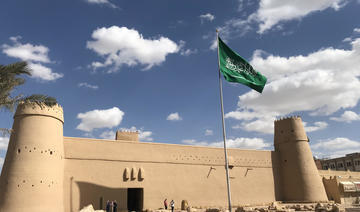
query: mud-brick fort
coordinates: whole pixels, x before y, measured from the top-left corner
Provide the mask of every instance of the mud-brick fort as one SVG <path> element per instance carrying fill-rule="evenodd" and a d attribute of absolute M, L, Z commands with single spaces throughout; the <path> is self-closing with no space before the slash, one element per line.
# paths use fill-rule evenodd
<path fill-rule="evenodd" d="M 95 209 L 105 208 L 106 200 L 117 200 L 120 210 L 157 209 L 163 207 L 163 199 L 174 200 L 178 208 L 182 200 L 188 200 L 190 205 L 196 207 L 227 207 L 227 196 L 223 148 L 218 148 L 139 142 L 137 132 L 118 132 L 115 140 L 63 137 L 63 109 L 58 105 L 51 107 L 30 103 L 19 105 L 14 116 L 13 128 L 0 180 L 0 211 L 23 212 L 74 212 L 89 204 L 93 204 Z M 274 144 L 274 151 L 265 151 L 232 149 L 228 149 L 232 202 L 234 206 L 246 204 L 267 204 L 275 201 L 294 202 L 323 202 L 328 200 L 321 177 L 315 165 L 307 136 L 300 117 L 293 117 L 275 121 Z"/>

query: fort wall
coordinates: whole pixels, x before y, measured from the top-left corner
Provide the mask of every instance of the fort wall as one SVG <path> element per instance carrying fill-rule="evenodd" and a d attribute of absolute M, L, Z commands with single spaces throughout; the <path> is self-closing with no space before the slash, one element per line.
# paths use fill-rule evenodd
<path fill-rule="evenodd" d="M 105 208 L 106 200 L 117 200 L 120 210 L 138 211 L 144 209 L 155 209 L 163 207 L 163 199 L 174 200 L 178 209 L 182 200 L 187 200 L 192 207 L 227 207 L 227 191 L 224 162 L 224 153 L 222 148 L 203 147 L 182 145 L 139 142 L 137 132 L 117 132 L 116 140 L 63 137 L 63 112 L 60 106 L 47 107 L 41 104 L 19 104 L 14 117 L 13 129 L 0 179 L 0 211 L 56 211 L 76 211 L 89 204 L 93 204 L 96 209 Z M 274 151 L 267 151 L 228 149 L 231 190 L 233 206 L 268 204 L 275 201 L 314 202 L 327 201 L 325 190 L 314 162 L 306 134 L 299 116 L 275 121 Z"/>
<path fill-rule="evenodd" d="M 72 194 L 65 199 L 65 205 L 76 209 L 90 203 L 94 204 L 95 208 L 99 208 L 101 200 L 114 199 L 118 200 L 120 208 L 125 209 L 127 201 L 126 188 L 143 188 L 144 202 L 143 208 L 162 208 L 164 198 L 173 199 L 179 208 L 182 199 L 188 200 L 191 206 L 219 206 L 226 207 L 227 199 L 223 149 L 219 148 L 200 147 L 169 144 L 148 143 L 90 139 L 84 139 L 64 137 L 65 149 L 65 177 L 64 181 L 65 193 Z M 228 152 L 231 159 L 230 168 L 230 179 L 233 205 L 270 203 L 277 200 L 275 187 L 277 183 L 274 178 L 276 170 L 276 157 L 272 151 L 264 151 L 229 149 Z M 85 192 L 95 194 L 86 200 L 82 198 Z M 116 190 L 123 194 L 121 199 L 116 194 Z M 140 169 L 142 178 L 138 178 Z M 114 191 L 114 196 L 108 191 Z M 88 192 L 90 189 L 97 192 Z M 134 177 L 131 176 L 134 171 Z"/>

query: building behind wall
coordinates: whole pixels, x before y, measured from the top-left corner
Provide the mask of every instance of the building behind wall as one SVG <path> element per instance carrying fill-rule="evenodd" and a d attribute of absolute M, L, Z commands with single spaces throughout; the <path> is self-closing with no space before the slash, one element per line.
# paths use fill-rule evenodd
<path fill-rule="evenodd" d="M 330 170 L 347 171 L 345 170 L 354 171 L 360 171 L 360 153 L 357 152 L 357 153 L 346 154 L 344 157 L 340 157 L 331 159 L 325 159 L 321 160 L 321 165 L 323 170 L 332 169 Z"/>
<path fill-rule="evenodd" d="M 179 208 L 182 200 L 188 200 L 193 207 L 227 207 L 227 198 L 223 149 L 219 148 L 139 142 L 137 132 L 117 132 L 115 140 L 63 137 L 63 109 L 58 105 L 51 107 L 34 104 L 23 104 L 18 107 L 14 117 L 13 129 L 0 179 L 0 211 L 30 211 L 39 212 L 43 211 L 62 212 L 76 211 L 90 203 L 97 209 L 105 208 L 106 200 L 117 200 L 119 209 L 137 211 L 144 209 L 157 209 L 163 207 L 163 199 L 174 200 Z M 325 190 L 314 162 L 306 134 L 300 117 L 291 117 L 275 121 L 274 143 L 275 151 L 228 149 L 232 200 L 233 205 L 258 204 L 268 204 L 275 201 L 298 202 L 322 202 L 327 201 Z"/>
<path fill-rule="evenodd" d="M 319 170 L 319 174 L 323 179 L 324 186 L 329 200 L 335 201 L 337 203 L 345 204 L 347 207 L 354 204 L 359 205 L 360 201 L 360 172 L 344 171 L 338 171 L 327 169 L 329 170 Z"/>
<path fill-rule="evenodd" d="M 321 159 L 318 159 L 314 157 L 314 161 L 316 166 L 318 170 L 322 170 Z"/>

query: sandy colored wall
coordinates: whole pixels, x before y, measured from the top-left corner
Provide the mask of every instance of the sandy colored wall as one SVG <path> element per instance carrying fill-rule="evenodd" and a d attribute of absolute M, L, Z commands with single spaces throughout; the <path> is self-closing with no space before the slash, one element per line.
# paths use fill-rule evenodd
<path fill-rule="evenodd" d="M 64 172 L 63 131 L 63 125 L 62 108 L 58 106 L 50 108 L 35 103 L 27 105 L 20 104 L 14 116 L 13 131 L 11 135 L 4 165 L 2 169 L 0 181 L 0 211 L 8 211 L 15 212 L 32 211 L 43 212 L 47 211 L 58 212 L 63 212 L 63 176 Z"/>
<path fill-rule="evenodd" d="M 227 194 L 224 161 L 224 153 L 222 148 L 199 147 L 170 144 L 135 142 L 136 136 L 130 141 L 123 141 L 129 137 L 118 137 L 119 140 L 107 140 L 63 137 L 63 117 L 62 108 L 58 106 L 51 107 L 30 103 L 18 107 L 13 124 L 14 133 L 11 135 L 7 153 L 0 179 L 0 211 L 21 211 L 25 208 L 29 211 L 76 211 L 89 204 L 93 204 L 96 209 L 105 207 L 106 200 L 117 200 L 121 210 L 129 209 L 129 200 L 143 198 L 141 209 L 155 209 L 163 207 L 163 201 L 166 197 L 169 201 L 175 199 L 176 208 L 180 208 L 181 200 L 187 200 L 191 206 L 197 207 L 204 206 L 227 207 Z M 275 151 L 265 151 L 228 149 L 232 200 L 233 206 L 248 204 L 265 204 L 280 200 L 284 201 L 313 202 L 327 200 L 324 187 L 315 166 L 305 132 L 298 116 L 275 121 Z M 127 198 L 131 193 L 136 194 L 131 198 Z"/>
<path fill-rule="evenodd" d="M 323 178 L 323 181 L 327 196 L 329 200 L 332 200 L 336 202 L 337 203 L 341 203 L 340 194 L 339 188 L 336 179 L 329 179 Z"/>
<path fill-rule="evenodd" d="M 163 201 L 166 197 L 169 201 L 174 198 L 176 207 L 180 207 L 181 200 L 186 199 L 193 206 L 221 206 L 226 207 L 227 199 L 223 149 L 166 144 L 148 143 L 74 138 L 64 137 L 65 155 L 64 198 L 66 211 L 75 211 L 84 205 L 92 203 L 98 209 L 100 205 L 100 197 L 103 201 L 117 199 L 120 209 L 126 209 L 127 194 L 127 188 L 144 188 L 144 208 L 158 208 L 163 207 Z M 277 183 L 273 178 L 278 174 L 272 170 L 279 169 L 273 165 L 278 163 L 273 151 L 256 151 L 229 149 L 229 154 L 233 167 L 230 171 L 231 190 L 233 205 L 246 204 L 270 203 L 276 200 L 280 195 L 275 189 Z M 124 170 L 128 170 L 129 179 L 124 179 Z M 131 180 L 131 170 L 135 171 L 135 178 Z M 141 167 L 143 179 L 139 179 L 139 171 Z"/>
<path fill-rule="evenodd" d="M 328 201 L 325 189 L 313 159 L 313 156 L 310 148 L 309 141 L 304 128 L 300 117 L 296 116 L 275 121 L 274 126 L 275 126 L 274 135 L 274 144 L 275 150 L 279 155 L 279 162 L 281 173 L 281 183 L 283 197 L 282 198 L 283 201 L 292 202 L 324 202 Z"/>

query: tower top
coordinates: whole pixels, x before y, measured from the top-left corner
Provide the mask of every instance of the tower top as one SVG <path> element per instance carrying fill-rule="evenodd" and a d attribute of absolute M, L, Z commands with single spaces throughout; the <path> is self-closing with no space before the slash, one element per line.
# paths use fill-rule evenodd
<path fill-rule="evenodd" d="M 116 137 L 115 140 L 119 140 L 132 141 L 139 141 L 138 136 L 139 132 L 137 131 L 119 131 L 119 129 L 116 133 Z"/>
<path fill-rule="evenodd" d="M 287 117 L 282 117 L 274 121 L 277 122 L 285 121 L 292 120 L 299 120 L 300 119 L 301 121 L 301 117 L 299 116 L 291 116 Z"/>
<path fill-rule="evenodd" d="M 290 117 L 280 118 L 274 122 L 274 143 L 276 150 L 278 144 L 283 143 L 293 142 L 300 141 L 308 141 L 308 139 L 305 130 L 303 126 L 301 117 L 299 116 L 292 116 Z"/>
<path fill-rule="evenodd" d="M 28 115 L 32 115 L 49 116 L 57 119 L 64 123 L 63 110 L 61 106 L 57 104 L 52 106 L 47 106 L 47 105 L 43 103 L 29 102 L 21 102 L 17 107 L 14 117 L 15 119 L 17 116 Z"/>

